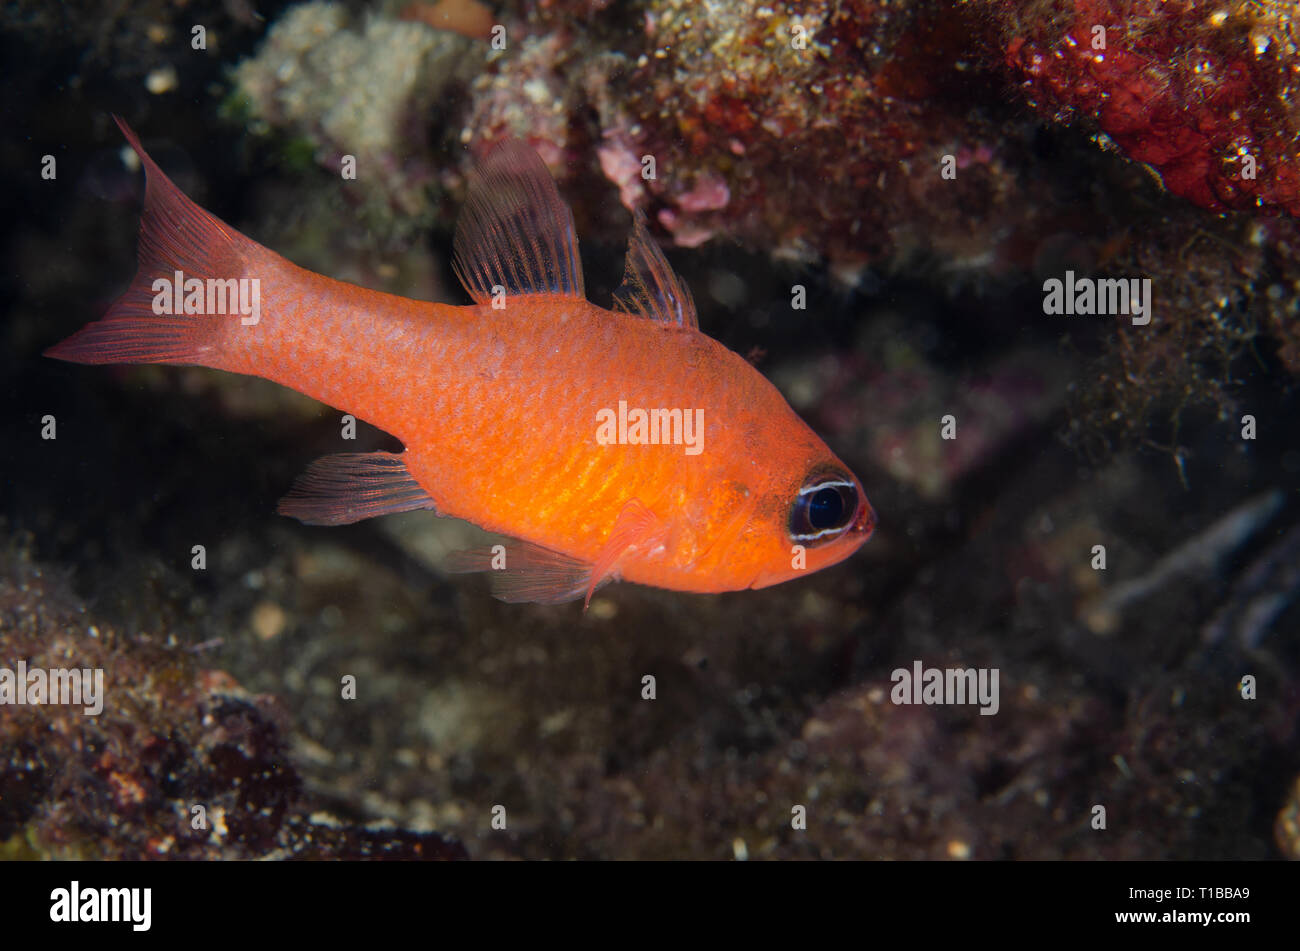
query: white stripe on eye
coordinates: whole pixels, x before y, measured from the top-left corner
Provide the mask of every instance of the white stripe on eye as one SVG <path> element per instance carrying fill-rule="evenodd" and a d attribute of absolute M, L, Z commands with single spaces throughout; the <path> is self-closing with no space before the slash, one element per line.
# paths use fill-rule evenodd
<path fill-rule="evenodd" d="M 828 481 L 805 487 L 799 490 L 798 495 L 801 496 L 818 492 L 826 488 L 838 487 L 856 489 L 855 483 L 836 480 L 834 481 Z"/>
<path fill-rule="evenodd" d="M 827 529 L 821 531 L 814 534 L 790 535 L 792 540 L 801 542 L 810 541 L 814 541 L 824 536 L 842 534 L 848 525 L 835 528 Z"/>

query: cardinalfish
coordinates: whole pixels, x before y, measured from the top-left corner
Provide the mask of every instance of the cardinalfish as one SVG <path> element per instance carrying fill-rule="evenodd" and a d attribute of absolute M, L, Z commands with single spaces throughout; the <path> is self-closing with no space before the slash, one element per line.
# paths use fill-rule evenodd
<path fill-rule="evenodd" d="M 872 533 L 876 518 L 859 481 L 751 364 L 699 330 L 693 299 L 655 243 L 640 212 L 635 213 L 624 275 L 611 311 L 586 300 L 572 214 L 536 152 L 516 139 L 493 147 L 472 173 L 453 243 L 453 268 L 474 303 L 461 306 L 415 300 L 363 288 L 299 268 L 195 205 L 164 175 L 126 123 L 116 120 L 147 173 L 136 277 L 105 315 L 46 352 L 55 358 L 88 364 L 149 363 L 202 366 L 270 379 L 374 424 L 402 441 L 404 452 L 336 453 L 313 462 L 278 505 L 278 511 L 312 525 L 337 525 L 419 508 L 466 520 L 510 541 L 453 556 L 452 571 L 489 571 L 494 594 L 505 601 L 555 603 L 591 596 L 596 587 L 617 579 L 679 591 L 720 592 L 769 586 L 838 563 L 856 551 Z"/>

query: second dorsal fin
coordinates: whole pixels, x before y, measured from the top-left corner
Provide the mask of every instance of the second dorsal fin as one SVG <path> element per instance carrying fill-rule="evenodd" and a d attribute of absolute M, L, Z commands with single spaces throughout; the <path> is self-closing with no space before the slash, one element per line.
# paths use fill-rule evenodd
<path fill-rule="evenodd" d="M 673 271 L 662 252 L 649 233 L 644 214 L 639 209 L 634 212 L 634 226 L 628 249 L 623 282 L 614 293 L 615 309 L 683 328 L 698 329 L 698 322 L 693 299 L 689 291 Z"/>
<path fill-rule="evenodd" d="M 584 298 L 584 286 L 572 213 L 560 196 L 551 175 L 535 151 L 520 139 L 506 139 L 496 145 L 470 176 L 467 199 L 455 232 L 453 269 L 476 304 L 490 303 L 497 285 L 507 294 L 550 294 Z"/>

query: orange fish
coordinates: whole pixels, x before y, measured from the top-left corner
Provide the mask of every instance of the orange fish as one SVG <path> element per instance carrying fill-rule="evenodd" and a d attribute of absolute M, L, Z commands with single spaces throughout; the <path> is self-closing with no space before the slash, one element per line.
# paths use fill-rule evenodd
<path fill-rule="evenodd" d="M 147 172 L 136 278 L 105 316 L 46 352 L 72 362 L 200 365 L 270 379 L 365 420 L 401 439 L 405 452 L 337 453 L 311 464 L 277 509 L 310 524 L 335 525 L 418 508 L 466 520 L 513 541 L 456 557 L 454 570 L 488 571 L 502 600 L 553 603 L 585 597 L 614 578 L 680 591 L 719 592 L 768 586 L 835 564 L 855 552 L 873 532 L 875 516 L 857 479 L 748 362 L 698 330 L 694 303 L 637 214 L 614 311 L 586 301 L 572 216 L 537 154 L 515 139 L 497 144 L 474 173 L 454 240 L 454 268 L 474 303 L 458 306 L 408 299 L 351 285 L 300 268 L 198 208 L 164 175 L 121 119 L 116 120 Z"/>

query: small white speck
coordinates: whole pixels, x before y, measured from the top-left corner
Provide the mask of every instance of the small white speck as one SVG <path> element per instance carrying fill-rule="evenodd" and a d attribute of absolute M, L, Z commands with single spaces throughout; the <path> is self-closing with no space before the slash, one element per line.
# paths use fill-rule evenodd
<path fill-rule="evenodd" d="M 174 90 L 178 84 L 178 79 L 175 69 L 169 65 L 152 71 L 148 74 L 145 80 L 146 89 L 155 96 Z"/>

